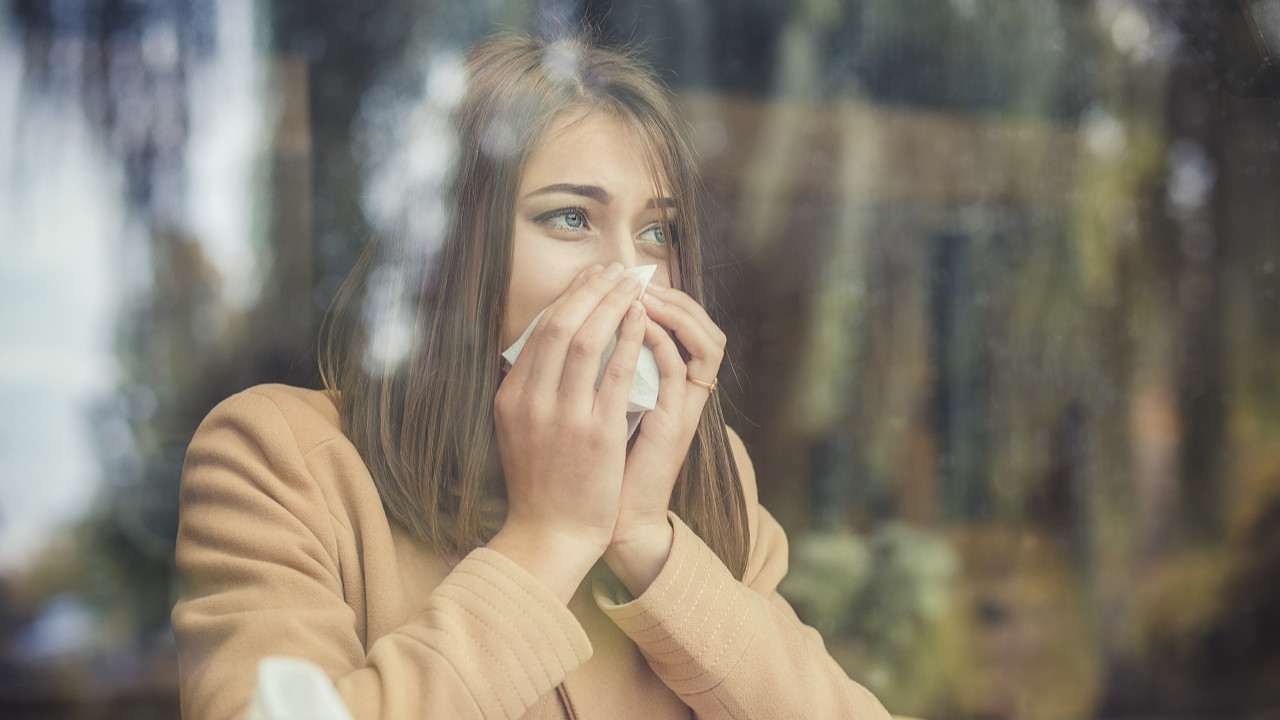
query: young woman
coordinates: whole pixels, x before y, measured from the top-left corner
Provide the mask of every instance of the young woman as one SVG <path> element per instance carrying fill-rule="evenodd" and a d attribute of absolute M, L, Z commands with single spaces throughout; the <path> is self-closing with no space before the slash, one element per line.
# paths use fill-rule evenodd
<path fill-rule="evenodd" d="M 418 260 L 413 237 L 372 247 L 335 307 L 323 362 L 327 392 L 276 386 L 254 387 L 218 405 L 192 439 L 183 471 L 177 560 L 184 584 L 173 618 L 179 653 L 184 718 L 199 720 L 241 717 L 253 691 L 255 665 L 265 655 L 297 655 L 322 667 L 356 718 L 881 718 L 878 701 L 845 675 L 775 590 L 787 567 L 783 530 L 757 502 L 754 474 L 741 442 L 726 428 L 715 390 L 726 338 L 703 308 L 697 175 L 670 96 L 647 70 L 623 55 L 574 40 L 548 45 L 527 37 L 501 36 L 479 45 L 467 58 L 467 90 L 454 114 L 454 171 L 442 244 L 433 257 Z M 387 269 L 409 273 L 414 343 L 402 357 L 370 352 L 374 281 Z M 657 403 L 629 436 L 627 398 L 642 348 L 651 351 L 659 372 Z M 527 343 L 509 368 L 500 354 L 532 325 Z M 658 265 L 645 293 L 625 268 Z"/>

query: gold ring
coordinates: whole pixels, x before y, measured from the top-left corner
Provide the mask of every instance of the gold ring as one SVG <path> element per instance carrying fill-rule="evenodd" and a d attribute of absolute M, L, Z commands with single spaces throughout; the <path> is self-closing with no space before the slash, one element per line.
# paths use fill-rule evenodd
<path fill-rule="evenodd" d="M 718 384 L 718 377 L 713 379 L 710 383 L 686 377 L 687 381 L 705 389 L 710 393 L 714 392 Z"/>

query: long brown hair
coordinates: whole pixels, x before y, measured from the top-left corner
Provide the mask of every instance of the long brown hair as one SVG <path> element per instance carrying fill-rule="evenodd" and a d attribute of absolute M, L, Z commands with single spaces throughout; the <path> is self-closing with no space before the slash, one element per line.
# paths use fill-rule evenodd
<path fill-rule="evenodd" d="M 425 543 L 445 554 L 460 555 L 487 542 L 500 527 L 505 490 L 496 445 L 492 404 L 501 378 L 501 328 L 510 278 L 516 190 L 526 158 L 547 129 L 569 110 L 604 111 L 629 123 L 648 147 L 650 167 L 676 201 L 672 275 L 694 299 L 705 303 L 699 224 L 701 190 L 691 151 L 672 96 L 649 69 L 625 52 L 601 48 L 581 38 L 546 42 L 527 36 L 504 34 L 485 39 L 466 56 L 466 89 L 452 115 L 453 159 L 439 249 L 424 257 L 421 239 L 402 233 L 373 239 L 337 297 L 321 331 L 320 371 L 326 387 L 336 396 L 344 429 L 365 460 L 389 515 Z M 719 400 L 714 394 L 707 405 L 674 490 L 671 507 L 740 578 L 745 568 L 749 544 L 745 503 Z M 397 337 L 408 338 L 402 352 L 378 352 Z"/>

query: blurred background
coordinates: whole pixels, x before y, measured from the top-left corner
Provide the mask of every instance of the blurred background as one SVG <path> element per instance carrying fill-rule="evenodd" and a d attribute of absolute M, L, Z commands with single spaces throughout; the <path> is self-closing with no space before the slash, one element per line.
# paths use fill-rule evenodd
<path fill-rule="evenodd" d="M 432 221 L 440 176 L 439 110 L 457 98 L 461 51 L 499 27 L 551 35 L 590 25 L 613 41 L 634 41 L 680 94 L 711 192 L 712 281 L 731 356 L 720 385 L 758 469 L 762 499 L 790 532 L 792 571 L 783 590 L 852 676 L 872 688 L 894 712 L 936 718 L 1280 718 L 1280 0 L 657 0 L 613 3 L 602 0 L 0 0 L 0 716 L 8 718 L 176 718 L 175 653 L 167 616 L 178 591 L 172 561 L 179 470 L 190 433 L 218 399 L 266 380 L 316 386 L 314 339 L 320 318 L 370 231 Z"/>

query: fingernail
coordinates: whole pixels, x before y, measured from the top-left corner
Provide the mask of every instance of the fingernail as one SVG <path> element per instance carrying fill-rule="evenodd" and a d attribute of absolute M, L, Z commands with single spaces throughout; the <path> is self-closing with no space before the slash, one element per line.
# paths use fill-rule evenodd
<path fill-rule="evenodd" d="M 619 285 L 620 289 L 626 292 L 632 292 L 638 288 L 640 280 L 633 275 L 629 275 Z"/>
<path fill-rule="evenodd" d="M 661 306 L 665 304 L 662 300 L 652 293 L 654 289 L 651 284 L 647 289 L 643 299 L 655 306 Z"/>
<path fill-rule="evenodd" d="M 615 281 L 622 277 L 623 271 L 623 266 L 619 263 L 616 262 L 609 265 L 608 267 L 604 272 L 603 277 L 608 280 Z"/>
<path fill-rule="evenodd" d="M 640 302 L 636 301 L 633 301 L 627 315 L 628 319 L 633 320 L 637 320 L 643 315 L 644 309 Z"/>
<path fill-rule="evenodd" d="M 667 287 L 655 281 L 651 281 L 647 287 L 646 292 L 652 292 L 661 293 L 667 289 Z"/>
<path fill-rule="evenodd" d="M 586 272 L 588 276 L 593 275 L 598 273 L 604 269 L 603 265 L 597 263 L 591 266 Z"/>

